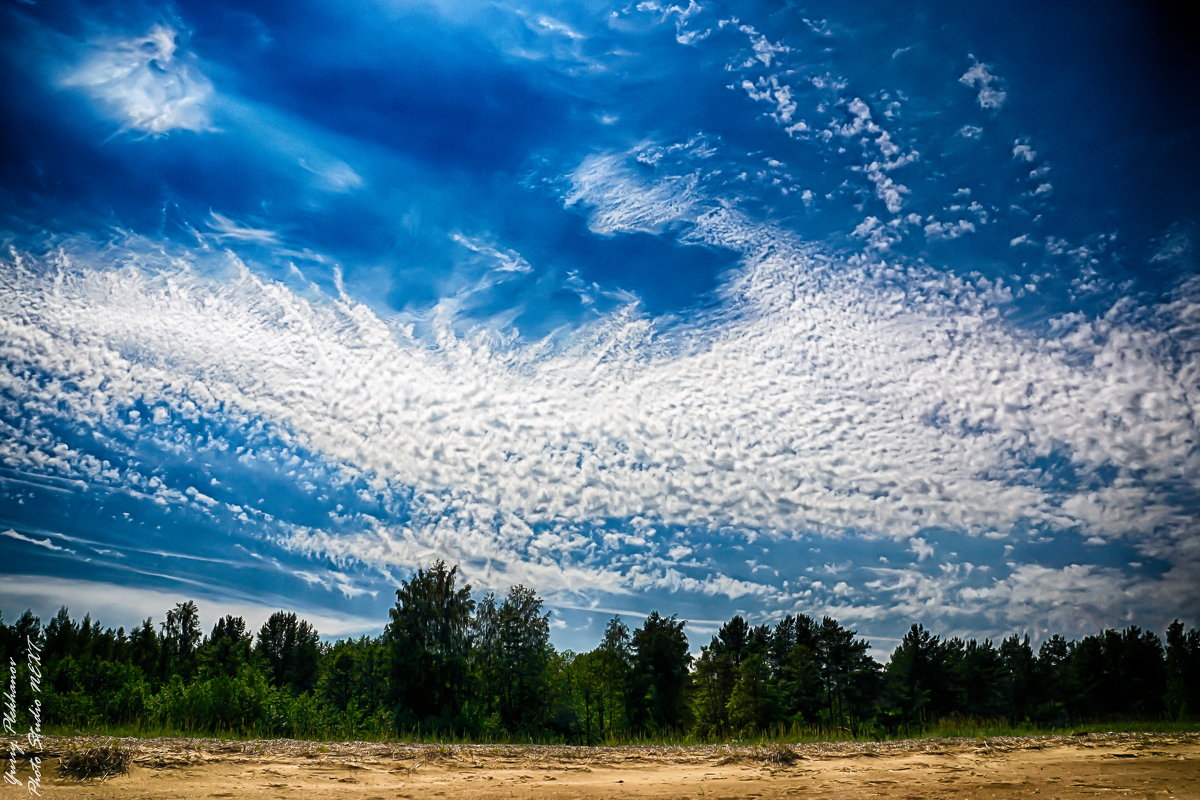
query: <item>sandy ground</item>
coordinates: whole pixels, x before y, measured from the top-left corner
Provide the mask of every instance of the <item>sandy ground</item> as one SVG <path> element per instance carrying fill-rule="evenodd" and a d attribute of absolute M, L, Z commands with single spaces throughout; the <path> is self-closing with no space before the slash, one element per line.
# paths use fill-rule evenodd
<path fill-rule="evenodd" d="M 130 772 L 99 782 L 82 783 L 58 778 L 56 752 L 88 740 L 47 739 L 41 795 L 48 798 L 253 798 L 388 800 L 395 798 L 539 798 L 548 799 L 637 798 L 968 798 L 1200 798 L 1200 734 L 1093 734 L 1088 736 L 934 740 L 879 743 L 839 743 L 760 747 L 587 747 L 394 745 L 363 743 L 324 744 L 283 740 L 246 742 L 194 739 L 120 740 L 138 750 Z M 26 797 L 24 789 L 0 784 L 0 797 Z"/>

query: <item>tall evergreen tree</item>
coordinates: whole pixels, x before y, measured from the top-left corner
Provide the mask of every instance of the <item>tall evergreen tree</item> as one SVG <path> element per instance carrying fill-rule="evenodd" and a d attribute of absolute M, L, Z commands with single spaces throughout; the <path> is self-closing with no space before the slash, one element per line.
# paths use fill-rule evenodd
<path fill-rule="evenodd" d="M 818 660 L 822 682 L 824 687 L 827 718 L 830 724 L 856 731 L 860 723 L 871 715 L 878 690 L 879 666 L 869 655 L 869 643 L 856 637 L 855 631 L 844 628 L 830 617 L 824 617 L 817 631 Z"/>
<path fill-rule="evenodd" d="M 499 691 L 505 680 L 498 605 L 494 593 L 489 592 L 476 606 L 471 622 L 470 661 L 470 682 L 474 696 L 470 711 L 472 724 L 485 730 L 497 729 L 502 725 L 499 710 Z"/>
<path fill-rule="evenodd" d="M 989 639 L 981 643 L 973 639 L 963 644 L 957 640 L 947 642 L 946 653 L 957 649 L 961 654 L 957 660 L 947 657 L 948 668 L 954 676 L 952 680 L 956 693 L 951 712 L 979 719 L 997 719 L 1005 713 L 1006 696 L 1005 687 L 1005 665 L 1000 652 Z"/>
<path fill-rule="evenodd" d="M 922 625 L 913 624 L 893 653 L 885 671 L 885 681 L 888 693 L 888 702 L 902 724 L 924 724 L 936 718 L 936 709 L 930 709 L 938 684 L 944 684 L 946 677 L 939 638 L 925 630 Z"/>
<path fill-rule="evenodd" d="M 1068 672 L 1070 683 L 1074 690 L 1071 704 L 1080 718 L 1090 720 L 1112 717 L 1118 702 L 1116 695 L 1121 691 L 1119 678 L 1115 672 L 1112 655 L 1115 647 L 1119 645 L 1119 636 L 1113 631 L 1106 631 L 1102 634 L 1086 636 L 1072 648 Z"/>
<path fill-rule="evenodd" d="M 631 674 L 631 683 L 633 687 L 633 722 L 635 727 L 644 731 L 679 729 L 683 727 L 686 717 L 685 697 L 690 659 L 687 640 L 683 630 L 685 623 L 673 617 L 663 617 L 654 610 L 632 636 L 633 664 Z"/>
<path fill-rule="evenodd" d="M 702 648 L 700 657 L 696 662 L 694 674 L 693 712 L 696 726 L 703 736 L 721 735 L 735 727 L 730 718 L 730 701 L 740 666 L 749 649 L 751 640 L 751 628 L 739 614 L 721 627 L 708 646 Z"/>
<path fill-rule="evenodd" d="M 533 590 L 519 585 L 511 588 L 497 614 L 500 649 L 499 665 L 504 680 L 492 689 L 499 698 L 499 712 L 502 722 L 508 730 L 518 733 L 534 733 L 544 724 L 549 704 L 548 670 L 551 654 L 549 639 L 549 613 L 542 613 L 542 601 Z"/>
<path fill-rule="evenodd" d="M 317 679 L 320 645 L 318 633 L 307 621 L 300 620 L 295 613 L 279 611 L 271 615 L 259 630 L 256 649 L 266 661 L 268 678 L 273 686 L 288 688 L 297 693 L 307 692 L 314 688 Z"/>
<path fill-rule="evenodd" d="M 71 619 L 68 608 L 64 606 L 59 608 L 56 614 L 45 627 L 45 642 L 41 652 L 44 658 L 52 660 L 68 656 L 75 657 L 80 655 L 81 630 L 79 625 Z"/>
<path fill-rule="evenodd" d="M 597 650 L 600 654 L 600 690 L 601 694 L 600 719 L 602 735 L 609 736 L 628 731 L 630 716 L 630 682 L 633 663 L 632 642 L 629 629 L 618 616 L 613 616 L 606 625 L 604 636 Z"/>
<path fill-rule="evenodd" d="M 209 676 L 216 675 L 235 676 L 242 666 L 250 662 L 253 637 L 247 629 L 245 619 L 228 615 L 216 621 L 209 637 L 199 649 L 198 658 L 202 675 Z"/>
<path fill-rule="evenodd" d="M 200 626 L 197 605 L 189 600 L 168 611 L 163 626 L 162 651 L 165 661 L 164 675 L 178 674 L 187 681 L 195 674 L 197 650 L 203 635 Z"/>
<path fill-rule="evenodd" d="M 802 614 L 786 616 L 778 622 L 772 636 L 769 650 L 772 669 L 778 686 L 782 716 L 794 724 L 816 724 L 823 705 L 821 673 L 817 658 L 818 652 L 817 624 L 811 617 Z"/>
<path fill-rule="evenodd" d="M 1155 633 L 1132 626 L 1121 631 L 1121 645 L 1117 670 L 1124 689 L 1125 702 L 1121 712 L 1139 718 L 1154 718 L 1162 712 L 1167 680 L 1162 643 Z"/>
<path fill-rule="evenodd" d="M 151 618 L 146 618 L 140 626 L 132 631 L 129 638 L 129 652 L 131 663 L 140 669 L 154 688 L 158 686 L 162 677 L 161 668 L 163 661 L 161 641 Z"/>
<path fill-rule="evenodd" d="M 749 735 L 764 730 L 778 718 L 778 699 L 765 658 L 761 652 L 752 652 L 743 659 L 735 671 L 735 681 L 727 704 L 730 729 L 742 735 Z"/>
<path fill-rule="evenodd" d="M 999 652 L 1005 675 L 1005 691 L 1008 719 L 1012 725 L 1029 720 L 1033 707 L 1033 702 L 1038 690 L 1036 683 L 1035 659 L 1027 635 L 1022 639 L 1013 634 L 1002 641 Z"/>
<path fill-rule="evenodd" d="M 1167 642 L 1165 657 L 1166 688 L 1164 702 L 1166 711 L 1177 719 L 1200 718 L 1200 631 L 1193 629 L 1186 630 L 1180 620 L 1174 620 L 1165 633 Z"/>
<path fill-rule="evenodd" d="M 1036 698 L 1036 720 L 1041 723 L 1060 725 L 1066 724 L 1071 718 L 1073 690 L 1068 672 L 1068 668 L 1071 650 L 1070 645 L 1063 636 L 1055 634 L 1042 642 L 1039 648 L 1035 663 L 1038 691 Z"/>
<path fill-rule="evenodd" d="M 391 696 L 399 730 L 421 729 L 443 731 L 464 729 L 467 723 L 465 713 L 469 700 L 471 617 L 475 604 L 470 595 L 470 586 L 456 587 L 457 566 L 449 568 L 441 559 L 428 569 L 419 569 L 416 575 L 397 590 L 397 602 L 391 610 L 385 637 L 391 659 Z"/>

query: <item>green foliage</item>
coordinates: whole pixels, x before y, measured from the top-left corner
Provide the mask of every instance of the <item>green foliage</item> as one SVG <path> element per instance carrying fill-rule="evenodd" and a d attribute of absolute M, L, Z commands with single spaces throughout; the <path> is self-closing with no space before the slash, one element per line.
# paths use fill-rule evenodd
<path fill-rule="evenodd" d="M 735 675 L 735 681 L 727 705 L 729 725 L 735 731 L 744 736 L 755 734 L 766 729 L 778 716 L 778 702 L 777 691 L 763 655 L 753 652 L 738 665 Z"/>
<path fill-rule="evenodd" d="M 247 631 L 245 620 L 240 617 L 226 616 L 217 621 L 210 635 L 198 651 L 198 661 L 201 675 L 207 677 L 218 675 L 233 676 L 251 661 L 252 642 L 251 634 Z"/>
<path fill-rule="evenodd" d="M 559 707 L 554 715 L 556 732 L 567 739 L 589 744 L 615 740 L 628 736 L 630 729 L 630 685 L 633 661 L 630 632 L 619 617 L 613 617 L 607 624 L 603 640 L 596 649 L 580 655 L 560 659 L 559 691 L 555 697 Z M 568 703 L 571 709 L 568 713 L 561 706 Z"/>
<path fill-rule="evenodd" d="M 1168 628 L 1164 669 L 1166 674 L 1166 691 L 1164 699 L 1165 708 L 1172 717 L 1179 719 L 1200 715 L 1200 631 L 1193 629 L 1185 631 L 1182 623 L 1176 620 Z"/>
<path fill-rule="evenodd" d="M 856 637 L 856 632 L 842 627 L 832 618 L 825 616 L 816 631 L 816 656 L 824 700 L 824 707 L 821 715 L 824 722 L 831 727 L 845 727 L 855 732 L 873 715 L 880 687 L 880 666 L 868 655 L 869 643 Z"/>
<path fill-rule="evenodd" d="M 549 616 L 535 590 L 516 585 L 500 600 L 489 594 L 476 606 L 468 586 L 456 586 L 457 569 L 438 562 L 402 585 L 383 635 L 322 644 L 311 624 L 284 610 L 270 616 L 253 641 L 243 619 L 226 615 L 203 637 L 194 602 L 168 609 L 160 632 L 149 618 L 131 631 L 104 629 L 88 615 L 76 622 L 64 607 L 45 626 L 28 611 L 9 625 L 0 616 L 0 658 L 18 663 L 18 728 L 28 724 L 29 678 L 25 640 L 42 641 L 41 708 L 45 730 L 328 739 L 478 740 L 499 742 L 682 743 L 735 737 L 748 743 L 930 734 L 979 736 L 1129 727 L 1194 726 L 1200 711 L 1200 632 L 1172 622 L 1165 639 L 1136 627 L 1106 631 L 1074 641 L 1051 635 L 1035 652 L 1026 636 L 1009 636 L 999 642 L 941 638 L 914 624 L 883 668 L 870 657 L 867 642 L 829 617 L 787 616 L 772 626 L 752 626 L 739 616 L 722 626 L 692 665 L 683 621 L 652 612 L 634 632 L 614 616 L 597 648 L 580 654 L 555 651 L 549 640 Z"/>
<path fill-rule="evenodd" d="M 196 652 L 202 637 L 196 604 L 191 601 L 179 604 L 173 609 L 167 612 L 160 650 L 163 657 L 163 675 L 180 675 L 188 679 L 194 674 L 196 666 Z"/>
<path fill-rule="evenodd" d="M 462 731 L 467 725 L 470 696 L 471 615 L 475 605 L 470 595 L 470 586 L 455 588 L 457 567 L 448 568 L 440 559 L 428 570 L 422 569 L 396 592 L 398 602 L 390 612 L 391 620 L 384 634 L 391 657 L 391 697 L 395 710 L 397 728 L 445 732 Z"/>
<path fill-rule="evenodd" d="M 683 728 L 687 709 L 685 700 L 688 687 L 690 658 L 686 636 L 683 632 L 685 622 L 676 620 L 675 616 L 663 617 L 654 610 L 633 634 L 631 643 L 632 663 L 630 678 L 632 690 L 632 705 L 630 712 L 633 731 L 656 732 Z"/>
<path fill-rule="evenodd" d="M 902 639 L 885 670 L 886 703 L 891 713 L 891 722 L 912 725 L 921 725 L 938 718 L 942 709 L 946 704 L 943 698 L 947 682 L 946 649 L 942 647 L 940 640 L 915 623 Z"/>
<path fill-rule="evenodd" d="M 503 728 L 517 734 L 534 734 L 546 725 L 550 697 L 548 682 L 551 654 L 549 639 L 549 614 L 542 614 L 542 602 L 533 590 L 520 586 L 514 586 L 496 612 L 495 623 L 494 651 L 487 657 L 492 665 L 484 691 L 489 702 L 488 709 L 497 712 Z"/>
<path fill-rule="evenodd" d="M 310 691 L 316 683 L 320 650 L 318 633 L 308 622 L 301 620 L 293 613 L 280 611 L 271 615 L 259 631 L 256 650 L 264 658 L 271 685 L 278 688 L 286 687 L 298 693 Z M 244 635 L 244 625 L 240 628 L 227 628 L 221 640 L 216 643 L 217 650 L 226 647 L 239 652 L 241 648 L 240 638 Z"/>

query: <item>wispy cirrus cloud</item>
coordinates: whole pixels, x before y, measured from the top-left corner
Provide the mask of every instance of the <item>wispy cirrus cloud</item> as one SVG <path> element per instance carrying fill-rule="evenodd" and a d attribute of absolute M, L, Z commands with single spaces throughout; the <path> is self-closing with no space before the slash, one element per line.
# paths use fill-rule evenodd
<path fill-rule="evenodd" d="M 280 241 L 279 234 L 273 231 L 241 224 L 219 213 L 211 211 L 207 223 L 209 228 L 214 231 L 214 236 L 220 241 L 226 241 L 230 240 L 253 243 L 264 245 L 277 245 Z"/>
<path fill-rule="evenodd" d="M 93 44 L 93 50 L 62 82 L 64 86 L 82 90 L 99 103 L 123 128 L 161 137 L 174 130 L 212 131 L 211 104 L 214 93 L 213 85 L 187 53 L 179 51 L 177 31 L 161 23 L 152 27 L 145 35 L 128 38 L 112 38 Z"/>
<path fill-rule="evenodd" d="M 102 581 L 17 574 L 0 575 L 0 604 L 15 617 L 28 607 L 46 623 L 60 607 L 66 606 L 78 617 L 85 613 L 106 626 L 123 627 L 130 630 L 146 618 L 161 620 L 176 604 L 190 600 L 196 602 L 202 625 L 206 628 L 227 614 L 244 617 L 249 631 L 256 632 L 271 614 L 283 607 L 300 612 L 324 636 L 334 637 L 377 631 L 380 621 L 342 614 L 333 615 L 312 609 L 295 609 L 293 599 L 278 598 L 280 607 L 264 604 L 244 595 L 236 596 L 218 593 L 197 595 L 194 587 L 185 592 L 143 588 Z"/>
<path fill-rule="evenodd" d="M 86 42 L 55 38 L 59 46 L 68 45 L 74 60 L 59 67 L 58 87 L 80 91 L 89 96 L 101 112 L 120 125 L 118 131 L 140 132 L 151 138 L 162 138 L 174 131 L 223 134 L 225 148 L 240 142 L 264 157 L 268 168 L 279 163 L 304 183 L 326 193 L 347 194 L 363 188 L 367 182 L 356 168 L 334 152 L 356 151 L 378 161 L 378 149 L 350 141 L 296 115 L 229 90 L 219 93 L 206 73 L 205 62 L 184 46 L 188 30 L 157 23 L 144 34 L 130 36 L 111 30 Z M 34 28 L 39 38 L 51 38 L 43 29 Z"/>

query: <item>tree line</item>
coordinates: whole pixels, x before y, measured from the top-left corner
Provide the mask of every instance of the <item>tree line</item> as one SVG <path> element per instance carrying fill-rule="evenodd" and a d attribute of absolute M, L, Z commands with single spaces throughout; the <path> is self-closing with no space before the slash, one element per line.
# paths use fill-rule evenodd
<path fill-rule="evenodd" d="M 89 615 L 76 622 L 65 607 L 45 625 L 28 610 L 11 625 L 0 619 L 0 657 L 18 667 L 18 687 L 29 687 L 25 642 L 41 640 L 41 712 L 43 726 L 59 730 L 193 733 L 303 738 L 455 737 L 475 740 L 597 743 L 684 736 L 708 740 L 780 734 L 797 730 L 870 736 L 914 732 L 953 716 L 1008 725 L 1057 727 L 1087 722 L 1200 718 L 1200 632 L 1175 621 L 1162 638 L 1136 627 L 1107 631 L 1075 641 L 1052 635 L 1034 651 L 1027 637 L 1011 636 L 999 642 L 941 638 L 915 623 L 883 666 L 869 654 L 869 643 L 833 619 L 790 614 L 772 625 L 751 625 L 736 615 L 692 658 L 682 620 L 651 612 L 635 630 L 613 616 L 596 648 L 584 653 L 556 650 L 549 641 L 549 615 L 536 591 L 523 586 L 476 601 L 453 567 L 439 561 L 402 584 L 382 634 L 324 643 L 313 626 L 290 612 L 276 612 L 254 633 L 240 617 L 224 616 L 204 635 L 194 601 L 179 603 L 158 626 L 150 618 L 132 630 L 104 628 Z"/>

